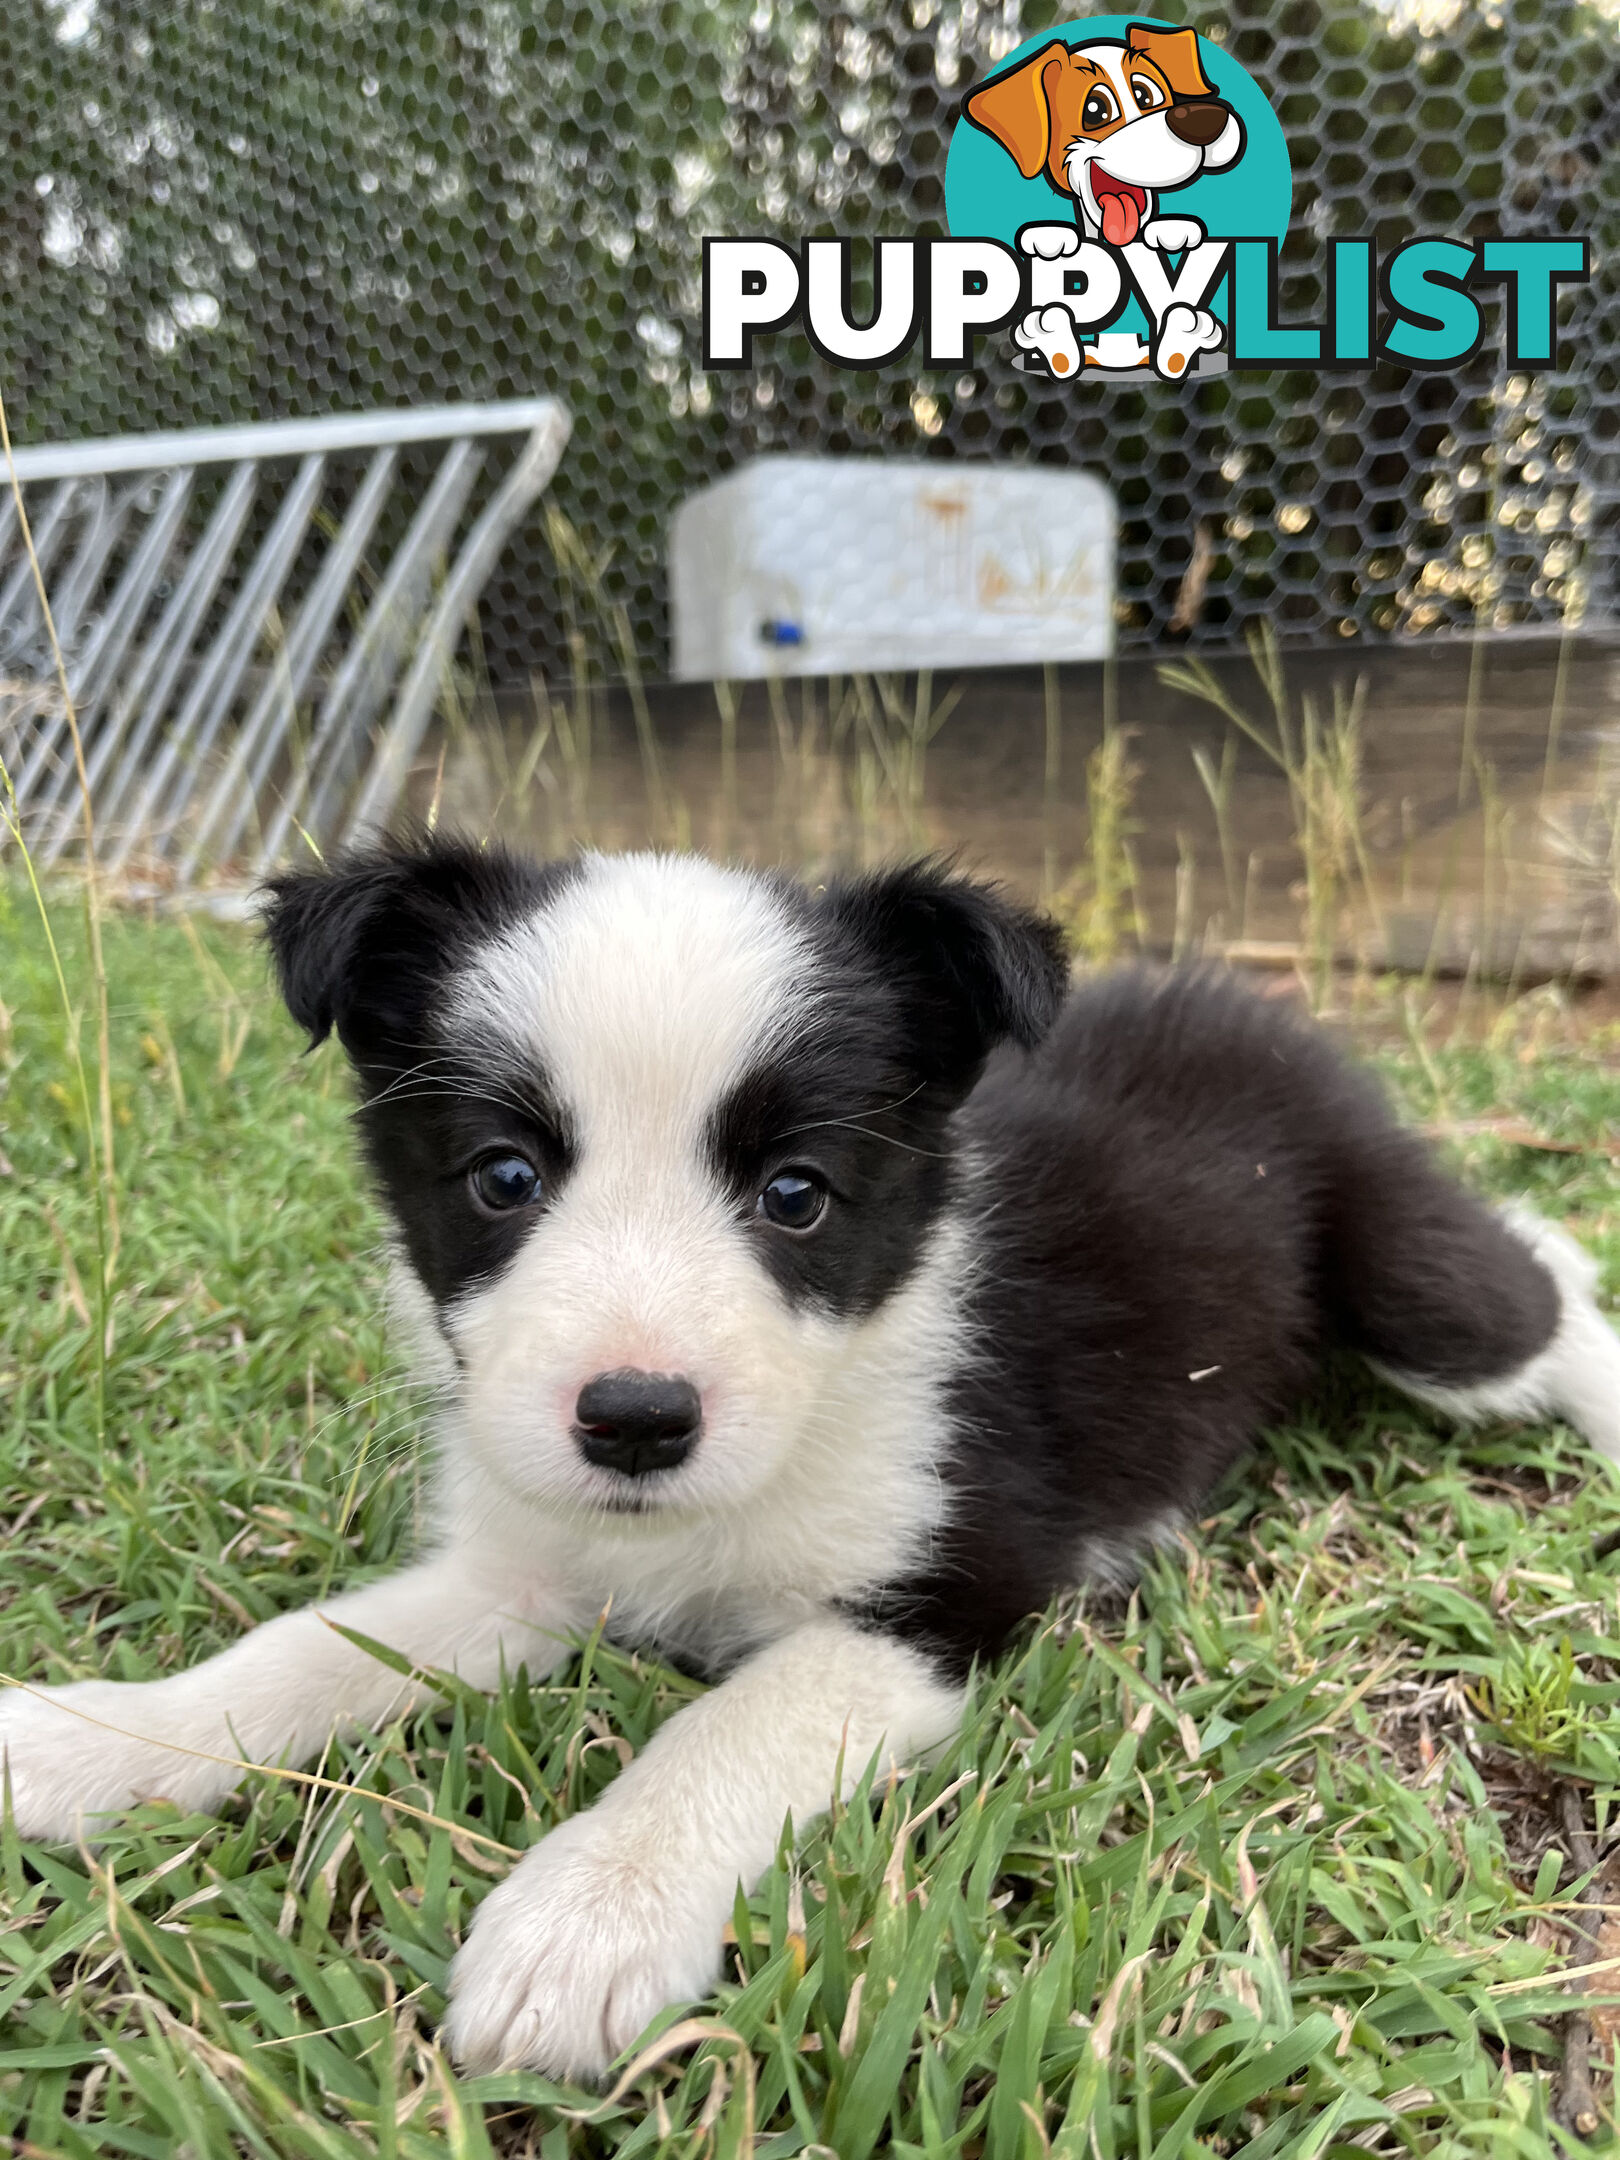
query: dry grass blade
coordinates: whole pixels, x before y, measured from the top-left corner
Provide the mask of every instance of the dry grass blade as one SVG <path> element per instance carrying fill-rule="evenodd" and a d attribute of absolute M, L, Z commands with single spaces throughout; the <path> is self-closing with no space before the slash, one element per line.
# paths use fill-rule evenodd
<path fill-rule="evenodd" d="M 97 1256 L 97 1326 L 93 1337 L 101 1444 L 106 1438 L 106 1364 L 110 1336 L 113 1275 L 119 1241 L 107 975 L 103 945 L 103 898 L 96 857 L 94 816 L 79 718 L 14 459 L 5 398 L 0 393 L 0 451 L 4 455 L 17 523 L 30 564 L 37 602 L 49 641 L 60 699 L 68 724 L 84 824 L 84 885 L 88 951 L 97 1041 L 97 1115 L 92 1117 L 88 1084 L 77 1043 L 77 1028 L 64 974 L 58 975 L 81 1099 L 90 1172 L 96 1196 Z M 25 860 L 30 883 L 54 953 L 55 945 L 8 773 L 0 769 L 9 805 L 8 823 Z"/>
<path fill-rule="evenodd" d="M 1422 1128 L 1431 1138 L 1451 1142 L 1485 1138 L 1506 1146 L 1539 1152 L 1575 1156 L 1597 1156 L 1620 1162 L 1620 1139 L 1598 1134 L 1581 1140 L 1555 1138 L 1540 1131 L 1523 1119 L 1504 1115 L 1427 1122 Z"/>
<path fill-rule="evenodd" d="M 752 2152 L 755 2067 L 751 2050 L 742 2034 L 718 2019 L 690 2018 L 673 2024 L 631 2059 L 597 2107 L 590 2109 L 558 2109 L 559 2113 L 581 2122 L 594 2121 L 616 2105 L 644 2075 L 693 2047 L 709 2042 L 720 2042 L 735 2050 L 747 2113 L 744 2152 Z"/>
<path fill-rule="evenodd" d="M 1561 2120 L 1580 2137 L 1591 2137 L 1600 2127 L 1599 2107 L 1591 2076 L 1592 2025 L 1584 2007 L 1573 2008 L 1565 2015 L 1564 2047 L 1556 2106 Z M 1575 1788 L 1565 1784 L 1559 1794 L 1561 1825 L 1578 1875 L 1589 1880 L 1598 1862 L 1586 1825 L 1582 1806 Z M 1585 1950 L 1587 1964 L 1601 1963 L 1601 1915 L 1577 1904 L 1570 1913 L 1572 1931 Z"/>

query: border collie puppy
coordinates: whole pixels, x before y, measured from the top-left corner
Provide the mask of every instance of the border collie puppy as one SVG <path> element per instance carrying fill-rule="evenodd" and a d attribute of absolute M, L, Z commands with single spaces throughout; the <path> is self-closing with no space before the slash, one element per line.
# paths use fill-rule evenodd
<path fill-rule="evenodd" d="M 547 865 L 437 837 L 391 844 L 271 886 L 266 932 L 291 1013 L 316 1041 L 335 1029 L 357 1072 L 365 1152 L 395 1226 L 395 1291 L 424 1375 L 441 1395 L 435 1537 L 406 1572 L 266 1623 L 196 1670 L 138 1686 L 95 1682 L 4 1697 L 0 1727 L 21 1832 L 54 1839 L 143 1795 L 210 1807 L 237 1781 L 236 1761 L 295 1762 L 434 1697 L 327 1626 L 329 1620 L 480 1685 L 555 1668 L 607 1607 L 614 1636 L 701 1665 L 722 1683 L 669 1721 L 596 1805 L 545 1836 L 485 1902 L 452 1968 L 447 2041 L 462 2063 L 595 2075 L 667 2004 L 710 1989 L 735 1891 L 769 1866 L 787 1814 L 802 1828 L 874 1760 L 913 1758 L 951 1736 L 969 1668 L 1068 1585 L 1123 1578 L 1305 1387 L 1325 1343 L 1350 1344 L 1414 1397 L 1461 1417 L 1559 1415 L 1620 1458 L 1620 1341 L 1597 1311 L 1592 1263 L 1560 1230 L 1467 1197 L 1320 1036 L 1213 973 L 1122 973 L 1073 990 L 1057 930 L 993 890 L 925 865 L 805 887 L 691 858 L 642 855 Z"/>

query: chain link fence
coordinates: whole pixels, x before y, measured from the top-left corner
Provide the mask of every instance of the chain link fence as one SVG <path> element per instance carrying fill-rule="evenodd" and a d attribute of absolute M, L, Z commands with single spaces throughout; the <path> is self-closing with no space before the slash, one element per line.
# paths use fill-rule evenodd
<path fill-rule="evenodd" d="M 556 393 L 576 419 L 555 497 L 579 544 L 535 519 L 513 546 L 481 612 L 482 659 L 495 683 L 567 672 L 605 619 L 648 675 L 668 665 L 664 531 L 680 496 L 746 457 L 778 450 L 1083 464 L 1109 480 L 1121 505 L 1119 637 L 1124 648 L 1176 634 L 1219 648 L 1264 618 L 1289 640 L 1381 639 L 1453 629 L 1610 622 L 1620 610 L 1620 29 L 1615 12 L 1550 0 L 1424 0 L 1416 13 L 1349 0 L 1167 0 L 1154 14 L 1224 41 L 1274 101 L 1294 153 L 1294 217 L 1283 258 L 1283 318 L 1317 310 L 1326 239 L 1373 231 L 1384 251 L 1412 232 L 1588 234 L 1595 275 L 1563 301 L 1562 370 L 1528 378 L 1501 369 L 1497 292 L 1484 353 L 1457 375 L 1230 374 L 1179 387 L 1053 386 L 1016 371 L 1000 338 L 969 373 L 840 374 L 795 335 L 761 340 L 756 373 L 706 377 L 699 365 L 699 240 L 712 232 L 940 233 L 945 152 L 963 95 L 1019 42 L 1072 12 L 1006 0 L 342 0 L 11 0 L 0 108 L 0 383 L 20 442 L 395 404 Z"/>

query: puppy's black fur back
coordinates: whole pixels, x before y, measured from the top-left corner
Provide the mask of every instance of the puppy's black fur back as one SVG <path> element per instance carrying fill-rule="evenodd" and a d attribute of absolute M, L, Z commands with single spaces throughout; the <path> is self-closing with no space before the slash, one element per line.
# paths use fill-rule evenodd
<path fill-rule="evenodd" d="M 1424 1380 L 1471 1382 L 1520 1366 L 1548 1342 L 1558 1315 L 1554 1282 L 1491 1212 L 1441 1175 L 1418 1137 L 1399 1129 L 1372 1078 L 1343 1061 L 1327 1038 L 1215 972 L 1123 972 L 1078 990 L 1034 1051 L 1000 1050 L 956 1120 L 971 1161 L 978 1249 L 962 1362 L 952 1385 L 954 1442 L 946 1473 L 957 1499 L 931 1566 L 877 1601 L 886 1616 L 958 1659 L 989 1649 L 1067 1582 L 1129 1572 L 1132 1555 L 1194 1507 L 1261 1429 L 1298 1399 L 1326 1345 L 1337 1340 Z"/>

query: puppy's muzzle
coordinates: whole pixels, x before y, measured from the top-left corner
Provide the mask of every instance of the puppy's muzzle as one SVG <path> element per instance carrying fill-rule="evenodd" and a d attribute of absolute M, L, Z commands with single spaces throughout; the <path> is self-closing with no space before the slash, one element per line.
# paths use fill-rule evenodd
<path fill-rule="evenodd" d="M 1165 115 L 1166 123 L 1172 135 L 1191 146 L 1206 148 L 1217 140 L 1225 128 L 1230 110 L 1221 100 L 1200 100 L 1176 104 L 1168 109 Z"/>
<path fill-rule="evenodd" d="M 627 1369 L 599 1375 L 582 1387 L 576 1403 L 575 1436 L 586 1461 L 632 1478 L 677 1467 L 690 1454 L 701 1424 L 701 1400 L 696 1388 L 685 1377 L 660 1375 Z"/>

